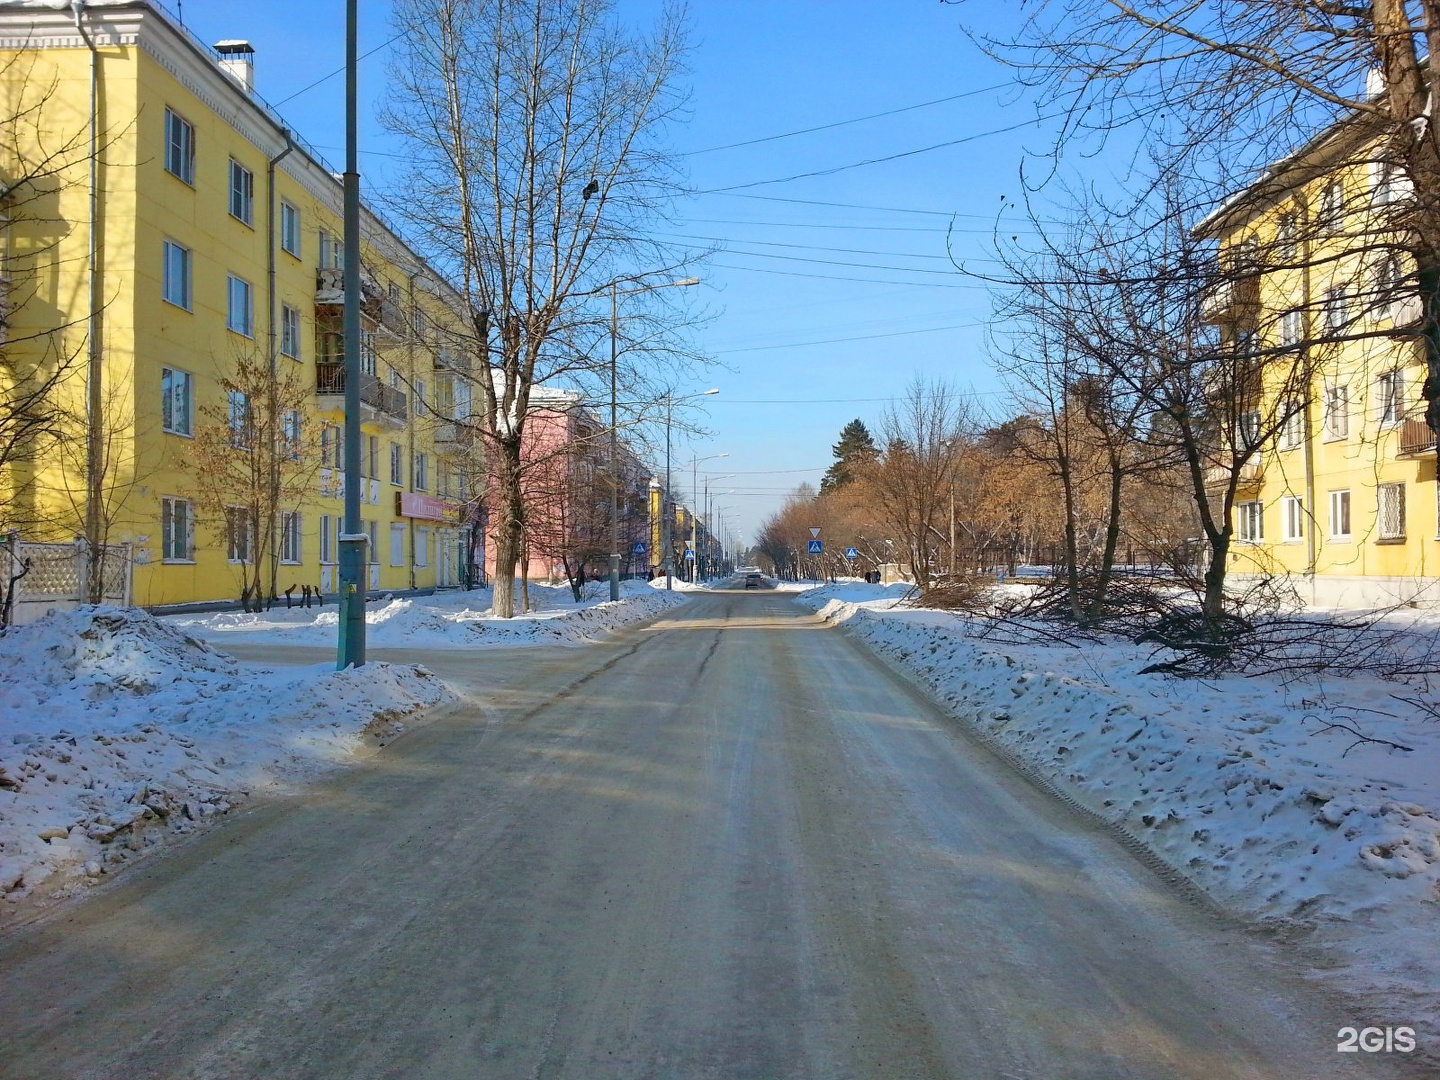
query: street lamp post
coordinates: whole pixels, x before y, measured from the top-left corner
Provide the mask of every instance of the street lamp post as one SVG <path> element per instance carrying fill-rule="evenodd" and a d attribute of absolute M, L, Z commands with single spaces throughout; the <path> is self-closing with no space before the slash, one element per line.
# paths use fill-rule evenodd
<path fill-rule="evenodd" d="M 716 535 L 711 510 L 709 484 L 711 480 L 715 480 L 731 478 L 739 474 L 722 474 L 717 476 L 707 475 L 705 483 L 705 493 L 703 503 L 705 507 L 705 515 L 704 519 L 707 532 L 705 570 L 704 578 L 711 576 L 712 562 L 711 553 Z M 716 494 L 734 494 L 733 490 Z"/>
<path fill-rule="evenodd" d="M 665 485 L 662 500 L 663 527 L 662 531 L 663 555 L 667 591 L 673 591 L 673 516 L 670 510 L 672 476 L 671 469 L 673 405 L 675 401 L 672 388 L 667 390 L 666 399 L 666 438 Z M 721 393 L 718 388 L 713 388 L 700 393 L 681 398 L 681 402 Z"/>
<path fill-rule="evenodd" d="M 621 280 L 635 280 L 620 278 L 609 282 L 612 303 L 611 307 L 610 346 L 611 415 L 610 436 L 611 508 L 611 551 L 609 559 L 610 600 L 620 599 L 619 574 L 620 561 L 619 542 L 619 502 L 617 368 L 618 344 L 618 297 L 673 287 L 689 287 L 700 283 L 699 278 L 689 278 L 623 290 L 617 288 Z M 667 418 L 667 483 L 668 479 L 668 422 Z"/>
<path fill-rule="evenodd" d="M 693 564 L 690 579 L 693 585 L 698 581 L 699 559 L 698 536 L 698 513 L 691 513 L 691 535 L 690 546 L 693 553 Z M 729 452 L 692 458 L 692 498 L 699 493 L 698 486 L 698 464 L 703 461 L 715 460 L 729 457 Z"/>

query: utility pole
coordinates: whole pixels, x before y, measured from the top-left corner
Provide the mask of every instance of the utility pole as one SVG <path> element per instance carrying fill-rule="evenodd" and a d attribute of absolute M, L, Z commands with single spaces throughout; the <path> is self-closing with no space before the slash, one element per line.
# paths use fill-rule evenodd
<path fill-rule="evenodd" d="M 346 170 L 344 174 L 344 351 L 345 355 L 344 496 L 344 528 L 339 539 L 340 555 L 339 635 L 337 669 L 365 664 L 365 607 L 364 558 L 368 536 L 362 529 L 360 502 L 361 431 L 360 427 L 361 335 L 360 313 L 361 295 L 360 272 L 360 206 L 357 137 L 357 0 L 346 0 Z"/>

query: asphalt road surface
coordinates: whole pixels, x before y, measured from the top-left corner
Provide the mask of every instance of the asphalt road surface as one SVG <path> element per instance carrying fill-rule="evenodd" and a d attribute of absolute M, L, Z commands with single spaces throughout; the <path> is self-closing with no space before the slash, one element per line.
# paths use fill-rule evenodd
<path fill-rule="evenodd" d="M 1336 1030 L 1365 1021 L 1299 979 L 1281 949 L 1195 908 L 1095 824 L 1009 772 L 843 632 L 827 628 L 780 593 L 752 591 L 703 596 L 653 624 L 592 647 L 387 656 L 421 660 L 480 700 L 394 742 L 366 764 L 301 796 L 254 807 L 126 875 L 117 883 L 0 941 L 0 1075 L 9 1080 L 183 1078 L 786 1080 L 794 1079 L 1123 1080 L 1420 1076 L 1400 1055 L 1337 1054 Z M 289 647 L 268 658 L 312 659 Z"/>

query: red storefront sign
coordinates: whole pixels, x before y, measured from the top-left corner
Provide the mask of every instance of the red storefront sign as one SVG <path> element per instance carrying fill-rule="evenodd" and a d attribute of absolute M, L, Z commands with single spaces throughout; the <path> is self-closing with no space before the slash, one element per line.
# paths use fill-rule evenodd
<path fill-rule="evenodd" d="M 407 492 L 396 492 L 396 516 L 443 522 L 450 518 L 446 501 L 436 496 Z"/>

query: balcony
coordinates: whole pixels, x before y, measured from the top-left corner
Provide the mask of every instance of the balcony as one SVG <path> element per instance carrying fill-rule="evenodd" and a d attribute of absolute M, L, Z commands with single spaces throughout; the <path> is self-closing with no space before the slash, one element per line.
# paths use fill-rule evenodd
<path fill-rule="evenodd" d="M 1423 419 L 1407 419 L 1401 425 L 1397 457 L 1411 457 L 1435 451 L 1437 441 L 1436 434 Z"/>
<path fill-rule="evenodd" d="M 344 303 L 344 271 L 340 268 L 320 267 L 317 272 L 315 304 L 317 308 L 336 309 L 333 314 L 340 314 Z M 362 312 L 366 318 L 383 324 L 384 310 L 386 299 L 383 291 L 377 283 L 362 275 L 361 283 L 362 299 Z M 392 305 L 395 310 L 391 321 L 398 320 L 399 332 L 403 334 L 403 318 L 399 317 L 399 305 Z"/>
<path fill-rule="evenodd" d="M 434 369 L 438 371 L 448 371 L 468 377 L 472 374 L 469 356 L 461 350 L 457 350 L 447 346 L 437 346 L 432 351 Z"/>
<path fill-rule="evenodd" d="M 362 372 L 360 386 L 362 420 L 376 421 L 393 427 L 404 427 L 408 418 L 408 399 L 404 392 L 385 385 L 373 374 Z M 316 363 L 318 407 L 324 410 L 343 410 L 346 385 L 346 372 L 344 363 Z"/>
<path fill-rule="evenodd" d="M 1257 459 L 1253 459 L 1240 466 L 1237 482 L 1237 489 L 1247 489 L 1257 487 L 1263 483 L 1264 475 L 1263 464 Z M 1225 465 L 1213 465 L 1206 468 L 1204 476 L 1207 487 L 1219 487 L 1228 484 L 1231 468 Z"/>
<path fill-rule="evenodd" d="M 1220 282 L 1208 291 L 1202 302 L 1202 317 L 1210 324 L 1228 324 L 1254 317 L 1259 311 L 1259 277 L 1253 275 Z"/>

